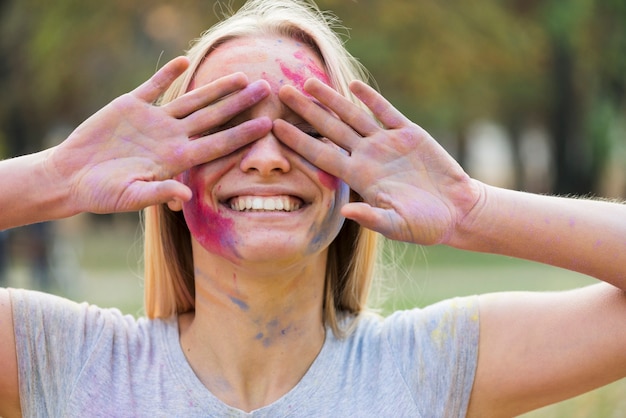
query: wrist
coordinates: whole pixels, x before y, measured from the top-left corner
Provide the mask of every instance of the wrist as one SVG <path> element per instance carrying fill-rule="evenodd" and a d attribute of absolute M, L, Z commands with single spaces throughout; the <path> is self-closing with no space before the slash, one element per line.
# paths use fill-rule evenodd
<path fill-rule="evenodd" d="M 498 189 L 473 179 L 475 192 L 477 196 L 470 208 L 457 223 L 455 230 L 446 244 L 455 248 L 471 251 L 489 251 L 489 235 L 493 225 L 496 220 L 493 216 L 498 213 L 491 210 L 496 205 Z"/>

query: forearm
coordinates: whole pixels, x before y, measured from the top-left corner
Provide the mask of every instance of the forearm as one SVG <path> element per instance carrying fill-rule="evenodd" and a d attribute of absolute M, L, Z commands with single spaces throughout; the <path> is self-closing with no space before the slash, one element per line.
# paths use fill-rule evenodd
<path fill-rule="evenodd" d="M 0 186 L 0 230 L 38 222 L 63 218 L 74 214 L 68 204 L 70 191 L 59 179 L 55 179 L 47 170 L 45 161 L 51 150 L 47 150 L 37 153 L 18 157 L 11 159 L 0 161 L 0 176 L 3 180 Z"/>
<path fill-rule="evenodd" d="M 483 198 L 463 224 L 461 231 L 456 234 L 450 245 L 467 250 L 499 254 L 541 262 L 590 275 L 626 290 L 626 205 L 596 200 L 564 198 L 531 194 L 485 186 Z"/>

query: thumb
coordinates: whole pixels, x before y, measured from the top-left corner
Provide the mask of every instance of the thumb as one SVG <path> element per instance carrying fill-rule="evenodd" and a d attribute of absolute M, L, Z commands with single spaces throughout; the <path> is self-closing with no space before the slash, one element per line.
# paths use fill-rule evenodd
<path fill-rule="evenodd" d="M 366 228 L 380 233 L 384 235 L 392 228 L 387 210 L 373 207 L 366 203 L 362 202 L 352 202 L 345 205 L 341 208 L 341 214 L 345 217 L 354 221 Z"/>
<path fill-rule="evenodd" d="M 186 185 L 172 179 L 162 181 L 152 181 L 144 182 L 142 181 L 134 183 L 132 187 L 127 190 L 124 198 L 120 199 L 118 210 L 140 210 L 149 206 L 175 201 L 184 202 L 191 200 L 192 192 Z"/>

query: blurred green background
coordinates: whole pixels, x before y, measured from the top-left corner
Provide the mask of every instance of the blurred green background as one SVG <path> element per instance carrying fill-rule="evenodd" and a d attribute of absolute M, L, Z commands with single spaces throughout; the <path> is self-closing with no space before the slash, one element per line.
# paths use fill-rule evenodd
<path fill-rule="evenodd" d="M 472 176 L 494 185 L 540 193 L 601 196 L 624 199 L 626 195 L 626 0 L 484 0 L 476 2 L 423 0 L 319 0 L 320 8 L 333 10 L 341 19 L 347 48 L 365 64 L 382 93 L 406 115 L 433 134 Z M 5 158 L 35 151 L 60 142 L 73 128 L 112 99 L 136 87 L 166 61 L 180 54 L 229 7 L 238 8 L 243 1 L 150 0 L 93 2 L 74 0 L 0 0 L 0 89 L 5 97 L 0 103 L 0 158 Z M 134 315 L 141 314 L 142 282 L 142 240 L 138 213 L 109 216 L 82 215 L 69 219 L 0 232 L 0 284 L 41 289 L 119 309 Z M 451 296 L 513 289 L 540 290 L 566 289 L 591 283 L 591 279 L 562 270 L 503 257 L 465 253 L 445 248 L 421 248 L 389 243 L 395 254 L 382 270 L 381 304 L 384 311 L 428 304 Z M 622 381 L 587 395 L 528 415 L 532 417 L 626 417 L 626 383 Z"/>

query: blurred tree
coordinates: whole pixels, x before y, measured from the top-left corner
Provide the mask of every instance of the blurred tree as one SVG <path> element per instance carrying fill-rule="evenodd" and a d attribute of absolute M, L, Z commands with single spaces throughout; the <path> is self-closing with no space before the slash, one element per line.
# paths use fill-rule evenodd
<path fill-rule="evenodd" d="M 509 128 L 513 138 L 517 138 L 522 126 L 530 121 L 541 118 L 547 105 L 544 97 L 545 83 L 541 76 L 543 70 L 541 60 L 545 46 L 538 26 L 522 19 L 498 1 L 484 1 L 479 4 L 459 1 L 440 2 L 431 0 L 416 2 L 402 0 L 391 3 L 378 0 L 358 1 L 358 6 L 344 12 L 349 26 L 354 26 L 348 48 L 370 68 L 384 94 L 408 116 L 436 135 L 462 163 L 465 158 L 465 138 L 468 128 L 477 119 L 495 119 Z M 348 5 L 337 0 L 332 3 L 339 9 Z M 521 160 L 517 158 L 517 171 L 521 171 Z"/>
<path fill-rule="evenodd" d="M 17 155 L 40 149 L 45 145 L 41 141 L 55 125 L 66 124 L 73 127 L 115 97 L 133 88 L 144 80 L 160 65 L 185 49 L 190 39 L 196 37 L 208 26 L 216 21 L 212 2 L 181 0 L 174 6 L 165 1 L 140 0 L 131 2 L 120 0 L 94 3 L 77 0 L 61 0 L 53 2 L 38 0 L 2 0 L 0 19 L 0 52 L 3 58 L 0 64 L 0 86 L 7 99 L 0 103 L 0 139 L 3 143 L 3 156 Z"/>
<path fill-rule="evenodd" d="M 456 1 L 441 2 L 435 1 L 327 0 L 320 3 L 336 11 L 352 29 L 348 47 L 371 70 L 384 94 L 408 116 L 435 134 L 463 162 L 464 137 L 472 121 L 483 118 L 494 119 L 508 128 L 516 152 L 521 131 L 528 124 L 539 124 L 547 127 L 553 142 L 556 166 L 553 192 L 564 194 L 587 194 L 598 189 L 598 177 L 617 141 L 625 141 L 612 129 L 625 115 L 624 96 L 626 73 L 626 3 L 622 0 L 571 0 L 566 7 L 559 1 L 517 0 L 485 0 L 479 3 Z M 521 162 L 517 153 L 516 170 L 521 173 Z"/>
<path fill-rule="evenodd" d="M 477 119 L 493 119 L 506 126 L 515 142 L 525 125 L 536 122 L 551 129 L 558 166 L 555 191 L 561 193 L 587 193 L 595 189 L 597 175 L 615 146 L 614 121 L 623 117 L 626 70 L 626 3 L 622 0 L 571 0 L 566 8 L 555 0 L 485 0 L 480 2 L 413 0 L 318 0 L 321 8 L 335 11 L 349 29 L 348 49 L 368 66 L 383 92 L 405 114 L 435 134 L 462 162 L 464 157 L 464 139 L 469 126 Z M 75 126 L 108 101 L 142 82 L 156 67 L 184 50 L 190 40 L 214 23 L 223 9 L 240 7 L 245 1 L 178 0 L 175 5 L 165 0 L 110 1 L 102 3 L 62 0 L 50 3 L 39 0 L 0 0 L 0 87 L 7 97 L 0 105 L 0 156 L 16 155 L 42 148 L 42 140 L 55 125 Z M 517 171 L 521 171 L 521 159 L 516 159 Z"/>

